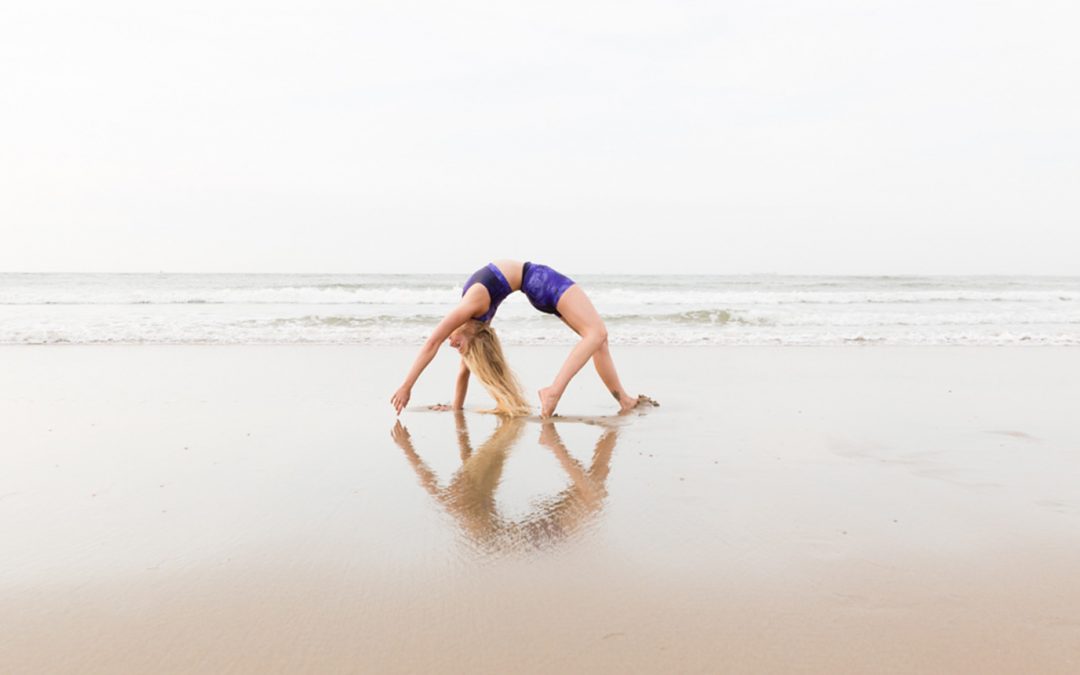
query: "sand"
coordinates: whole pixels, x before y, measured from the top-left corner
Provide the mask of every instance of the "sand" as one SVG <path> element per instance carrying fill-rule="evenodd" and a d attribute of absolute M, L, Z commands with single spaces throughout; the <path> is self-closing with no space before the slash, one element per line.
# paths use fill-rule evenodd
<path fill-rule="evenodd" d="M 559 406 L 566 419 L 505 424 L 473 411 L 460 416 L 416 409 L 450 398 L 455 361 L 444 351 L 418 384 L 399 428 L 388 400 L 414 355 L 410 347 L 0 347 L 0 533 L 0 664 L 11 673 L 373 672 L 524 673 L 543 672 L 1076 673 L 1080 666 L 1080 350 L 1064 348 L 704 348 L 615 347 L 614 356 L 627 387 L 662 402 L 647 414 L 619 417 L 591 368 L 581 373 Z M 530 392 L 547 383 L 565 348 L 508 347 L 509 356 Z M 474 388 L 469 405 L 479 409 L 488 401 Z"/>

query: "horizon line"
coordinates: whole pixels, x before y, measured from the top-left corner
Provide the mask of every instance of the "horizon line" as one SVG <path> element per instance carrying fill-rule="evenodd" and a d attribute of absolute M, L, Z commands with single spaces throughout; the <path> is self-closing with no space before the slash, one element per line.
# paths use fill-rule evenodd
<path fill-rule="evenodd" d="M 742 276 L 809 277 L 870 277 L 874 278 L 905 277 L 1040 277 L 1080 278 L 1078 274 L 1011 272 L 896 272 L 880 273 L 848 272 L 838 273 L 816 272 L 809 273 L 764 271 L 744 272 L 609 272 L 576 272 L 584 276 L 647 276 L 680 277 L 703 276 L 727 277 Z M 219 276 L 236 275 L 268 276 L 273 275 L 313 276 L 320 275 L 369 275 L 392 276 L 445 275 L 460 275 L 463 270 L 439 271 L 399 271 L 395 272 L 361 271 L 178 271 L 167 270 L 147 271 L 60 271 L 56 270 L 40 271 L 15 271 L 1 270 L 0 275 L 141 275 L 215 275 Z"/>

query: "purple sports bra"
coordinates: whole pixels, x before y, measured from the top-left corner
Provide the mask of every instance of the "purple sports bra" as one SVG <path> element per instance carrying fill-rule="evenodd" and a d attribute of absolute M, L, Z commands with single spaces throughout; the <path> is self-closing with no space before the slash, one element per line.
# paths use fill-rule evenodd
<path fill-rule="evenodd" d="M 488 310 L 482 315 L 472 318 L 487 323 L 493 318 L 499 305 L 512 291 L 511 287 L 502 272 L 492 262 L 471 275 L 465 284 L 462 292 L 463 296 L 473 284 L 480 283 L 487 289 L 490 297 L 490 305 Z"/>

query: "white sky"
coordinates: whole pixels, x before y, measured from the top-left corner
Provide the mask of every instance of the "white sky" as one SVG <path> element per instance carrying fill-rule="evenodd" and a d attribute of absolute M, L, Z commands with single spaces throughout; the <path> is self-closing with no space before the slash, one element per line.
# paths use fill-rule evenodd
<path fill-rule="evenodd" d="M 353 2 L 26 2 L 0 5 L 0 271 L 468 271 L 497 256 L 542 261 L 571 273 L 633 272 L 924 273 L 1080 273 L 1080 4 L 1054 1 L 737 1 Z"/>

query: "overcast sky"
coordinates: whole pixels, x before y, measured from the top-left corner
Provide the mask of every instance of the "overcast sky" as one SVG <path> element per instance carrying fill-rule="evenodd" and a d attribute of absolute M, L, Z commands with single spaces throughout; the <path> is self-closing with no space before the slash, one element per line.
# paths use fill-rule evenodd
<path fill-rule="evenodd" d="M 986 273 L 1080 274 L 1080 6 L 1070 1 L 740 1 L 350 2 L 96 2 L 3 3 L 0 18 L 0 271 L 468 271 L 497 256 L 542 261 L 569 272 Z"/>

